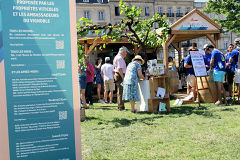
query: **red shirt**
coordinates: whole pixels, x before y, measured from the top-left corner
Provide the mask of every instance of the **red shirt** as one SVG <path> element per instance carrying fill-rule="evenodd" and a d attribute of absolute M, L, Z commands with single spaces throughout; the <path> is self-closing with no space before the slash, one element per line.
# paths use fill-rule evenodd
<path fill-rule="evenodd" d="M 90 72 L 86 69 L 87 76 L 86 78 L 87 84 L 89 82 L 93 82 L 94 72 L 94 68 L 92 64 L 90 63 L 88 63 L 87 66 L 90 70 L 92 72 Z"/>

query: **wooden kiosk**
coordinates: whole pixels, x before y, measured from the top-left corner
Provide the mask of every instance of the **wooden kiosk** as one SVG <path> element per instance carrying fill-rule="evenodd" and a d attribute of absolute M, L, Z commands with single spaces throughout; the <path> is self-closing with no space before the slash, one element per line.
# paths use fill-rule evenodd
<path fill-rule="evenodd" d="M 180 19 L 170 26 L 169 31 L 169 35 L 167 40 L 163 45 L 164 59 L 165 67 L 169 66 L 168 65 L 168 49 L 169 45 L 172 45 L 178 52 L 178 57 L 180 63 L 182 57 L 181 48 L 181 42 L 191 40 L 197 38 L 204 37 L 204 36 L 208 38 L 217 49 L 218 47 L 218 40 L 220 39 L 221 27 L 221 26 L 216 23 L 200 11 L 198 9 L 194 9 L 186 15 Z M 202 88 L 200 87 L 200 91 L 202 89 L 206 89 L 202 84 Z M 168 71 L 167 67 L 165 71 Z"/>

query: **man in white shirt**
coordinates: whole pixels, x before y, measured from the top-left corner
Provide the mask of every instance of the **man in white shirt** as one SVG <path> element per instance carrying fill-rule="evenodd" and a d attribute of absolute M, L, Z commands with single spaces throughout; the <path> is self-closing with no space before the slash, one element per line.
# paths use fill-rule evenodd
<path fill-rule="evenodd" d="M 110 101 L 109 103 L 112 104 L 113 94 L 113 93 L 115 86 L 113 77 L 114 73 L 114 68 L 112 64 L 110 64 L 110 57 L 106 57 L 105 59 L 105 63 L 106 64 L 102 65 L 101 70 L 101 74 L 103 78 L 104 82 L 104 95 L 105 103 L 108 103 L 107 99 L 108 93 L 110 90 L 109 97 Z"/>

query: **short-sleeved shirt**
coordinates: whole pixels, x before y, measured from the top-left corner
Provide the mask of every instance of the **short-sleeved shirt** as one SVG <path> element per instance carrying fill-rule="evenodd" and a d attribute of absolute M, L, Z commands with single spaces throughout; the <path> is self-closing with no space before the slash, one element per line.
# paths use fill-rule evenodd
<path fill-rule="evenodd" d="M 90 63 L 87 64 L 87 65 L 91 72 L 89 72 L 86 68 L 87 78 L 86 77 L 87 84 L 89 82 L 93 82 L 94 72 L 94 68 L 92 64 Z"/>
<path fill-rule="evenodd" d="M 235 59 L 234 58 L 230 65 L 226 67 L 226 70 L 234 73 L 235 69 L 235 65 L 236 65 Z M 228 53 L 226 57 L 226 62 L 229 63 L 229 61 L 232 56 L 232 52 L 230 53 Z"/>
<path fill-rule="evenodd" d="M 79 77 L 86 77 L 87 75 L 85 71 L 85 67 L 81 67 L 81 72 L 85 73 L 82 75 L 79 73 Z"/>
<path fill-rule="evenodd" d="M 114 72 L 118 72 L 118 68 L 119 70 L 121 68 L 124 74 L 125 72 L 126 74 L 126 64 L 124 59 L 121 54 L 117 54 L 115 57 L 113 62 Z"/>
<path fill-rule="evenodd" d="M 123 84 L 128 84 L 130 85 L 137 84 L 139 79 L 138 74 L 138 70 L 141 70 L 142 69 L 140 64 L 138 62 L 134 61 L 134 62 L 129 63 L 127 67 L 126 73 L 124 79 Z"/>
<path fill-rule="evenodd" d="M 101 70 L 103 72 L 104 76 L 104 80 L 114 79 L 113 78 L 113 65 L 109 63 L 104 63 L 106 64 L 102 65 Z"/>
<path fill-rule="evenodd" d="M 240 58 L 239 54 L 239 50 L 238 49 L 234 49 L 231 54 L 231 58 L 232 58 L 234 62 L 235 60 L 235 68 L 238 68 L 236 69 L 240 68 L 240 62 L 239 58 Z"/>
<path fill-rule="evenodd" d="M 218 50 L 216 49 L 212 51 L 212 57 L 210 58 L 214 59 L 214 63 L 213 68 L 215 71 L 225 71 L 225 56 Z"/>
<path fill-rule="evenodd" d="M 191 75 L 195 75 L 193 67 L 191 68 L 186 68 L 186 76 Z M 187 63 L 188 65 L 192 65 L 192 63 L 191 56 L 189 55 L 185 58 L 184 63 L 184 64 Z"/>
<path fill-rule="evenodd" d="M 206 65 L 210 66 L 210 63 L 212 54 L 206 54 L 202 57 L 204 57 L 205 66 Z M 209 69 L 210 68 L 206 68 L 208 72 Z"/>

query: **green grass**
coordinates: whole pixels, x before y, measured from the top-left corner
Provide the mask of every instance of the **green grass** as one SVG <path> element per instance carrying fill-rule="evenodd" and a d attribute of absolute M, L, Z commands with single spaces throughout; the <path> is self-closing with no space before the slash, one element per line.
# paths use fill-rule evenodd
<path fill-rule="evenodd" d="M 155 160 L 159 159 L 180 160 L 184 159 L 217 160 L 229 160 L 240 159 L 240 105 L 222 106 L 216 106 L 212 104 L 202 104 L 201 108 L 197 104 L 178 106 L 176 107 L 172 106 L 172 111 L 168 114 L 162 113 L 156 114 L 142 113 L 134 114 L 130 112 L 130 106 L 128 102 L 126 106 L 129 110 L 127 111 L 117 111 L 116 105 L 108 105 L 97 103 L 95 103 L 92 109 L 86 110 L 87 121 L 81 122 L 82 155 L 84 160 Z"/>

